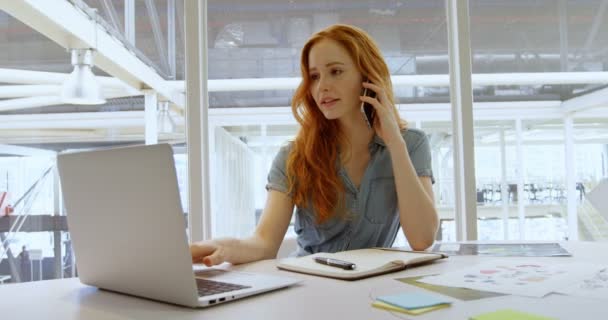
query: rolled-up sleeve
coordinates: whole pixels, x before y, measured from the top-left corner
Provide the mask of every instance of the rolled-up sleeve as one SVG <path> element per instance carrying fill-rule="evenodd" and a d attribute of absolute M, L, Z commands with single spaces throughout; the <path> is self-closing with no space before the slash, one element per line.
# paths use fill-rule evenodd
<path fill-rule="evenodd" d="M 428 137 L 423 131 L 416 129 L 409 129 L 404 132 L 404 137 L 407 145 L 410 158 L 418 176 L 423 176 L 430 177 L 434 185 L 435 181 L 432 170 L 432 160 L 430 144 Z"/>
<path fill-rule="evenodd" d="M 291 144 L 281 147 L 274 159 L 270 170 L 268 174 L 266 189 L 267 191 L 274 190 L 287 194 L 288 194 L 289 190 L 286 169 L 286 164 L 287 158 L 291 149 Z"/>

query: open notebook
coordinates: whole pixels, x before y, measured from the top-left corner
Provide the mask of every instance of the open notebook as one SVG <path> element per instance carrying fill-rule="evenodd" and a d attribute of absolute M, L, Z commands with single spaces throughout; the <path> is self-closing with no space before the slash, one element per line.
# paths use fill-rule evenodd
<path fill-rule="evenodd" d="M 392 248 L 371 248 L 369 249 L 362 249 L 332 253 L 318 253 L 303 257 L 282 259 L 278 261 L 277 266 L 280 269 L 314 275 L 346 280 L 355 280 L 401 270 L 439 259 L 446 258 L 445 254 L 414 251 L 405 251 Z M 325 257 L 347 261 L 356 264 L 355 270 L 344 270 L 340 268 L 329 266 L 315 262 L 314 257 Z"/>

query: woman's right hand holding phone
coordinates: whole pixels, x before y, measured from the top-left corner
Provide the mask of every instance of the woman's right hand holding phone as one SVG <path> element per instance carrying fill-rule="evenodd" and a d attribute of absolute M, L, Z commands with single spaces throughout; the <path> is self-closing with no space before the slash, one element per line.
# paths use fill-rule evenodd
<path fill-rule="evenodd" d="M 375 92 L 377 95 L 373 98 L 368 96 L 360 96 L 360 100 L 367 103 L 373 107 L 375 112 L 375 117 L 374 128 L 379 137 L 382 139 L 389 148 L 394 143 L 403 143 L 403 139 L 396 116 L 393 111 L 394 107 L 391 101 L 389 101 L 384 89 L 376 84 L 369 82 L 363 82 L 363 87 Z"/>

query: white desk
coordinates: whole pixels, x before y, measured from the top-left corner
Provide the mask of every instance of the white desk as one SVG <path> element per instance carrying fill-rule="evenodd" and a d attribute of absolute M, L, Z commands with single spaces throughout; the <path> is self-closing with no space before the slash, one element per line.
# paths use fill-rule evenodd
<path fill-rule="evenodd" d="M 553 294 L 541 299 L 515 296 L 504 296 L 465 302 L 456 302 L 451 307 L 419 316 L 411 316 L 381 310 L 371 307 L 372 297 L 383 294 L 423 290 L 394 280 L 398 278 L 444 272 L 489 259 L 475 256 L 454 256 L 437 263 L 397 273 L 351 282 L 323 278 L 279 271 L 274 266 L 274 259 L 235 267 L 233 269 L 261 272 L 283 274 L 304 279 L 303 283 L 297 286 L 228 303 L 205 309 L 191 309 L 99 290 L 95 288 L 82 285 L 77 279 L 51 280 L 18 284 L 0 285 L 0 314 L 3 319 L 143 319 L 275 319 L 279 320 L 314 319 L 422 319 L 467 319 L 472 315 L 504 308 L 510 308 L 563 319 L 605 319 L 608 302 Z M 608 243 L 561 243 L 575 258 L 533 258 L 538 260 L 559 262 L 565 260 L 608 264 Z M 518 258 L 500 258 L 505 259 L 522 259 Z"/>

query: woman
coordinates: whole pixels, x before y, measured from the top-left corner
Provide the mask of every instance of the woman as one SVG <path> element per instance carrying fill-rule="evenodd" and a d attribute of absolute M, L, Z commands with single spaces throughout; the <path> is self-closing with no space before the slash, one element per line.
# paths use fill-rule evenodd
<path fill-rule="evenodd" d="M 344 25 L 333 25 L 313 35 L 303 47 L 301 59 L 302 82 L 293 96 L 292 111 L 301 127 L 294 141 L 280 150 L 274 161 L 268 177 L 267 200 L 261 219 L 253 235 L 247 239 L 224 238 L 192 244 L 190 248 L 194 262 L 202 262 L 209 266 L 227 262 L 237 264 L 275 257 L 286 233 L 295 205 L 296 209 L 295 231 L 297 235 L 298 256 L 319 252 L 334 252 L 368 247 L 391 246 L 400 226 L 413 250 L 424 250 L 434 242 L 438 221 L 433 199 L 430 149 L 428 139 L 420 130 L 406 129 L 406 123 L 399 118 L 394 101 L 389 71 L 378 47 L 365 32 L 355 27 Z M 361 110 L 362 102 L 370 103 L 376 114 L 372 127 L 368 126 Z M 361 95 L 364 87 L 376 93 L 376 98 Z"/>

